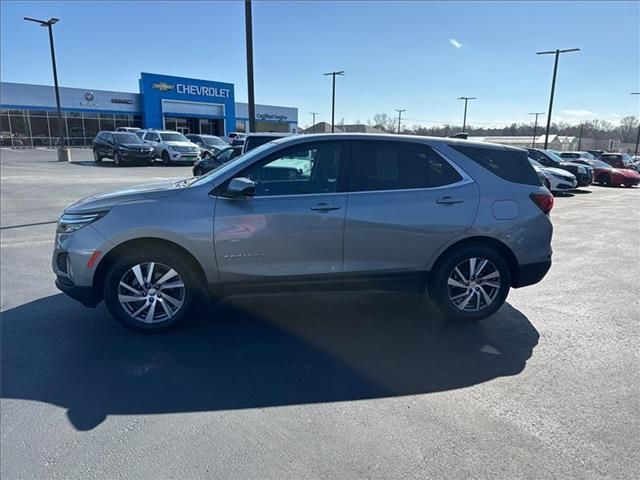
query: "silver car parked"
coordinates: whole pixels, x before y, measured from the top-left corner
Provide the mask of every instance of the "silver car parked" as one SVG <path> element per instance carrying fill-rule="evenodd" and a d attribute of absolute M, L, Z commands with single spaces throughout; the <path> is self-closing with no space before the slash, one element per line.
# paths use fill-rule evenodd
<path fill-rule="evenodd" d="M 325 134 L 289 137 L 267 143 L 204 176 L 174 183 L 149 185 L 84 199 L 66 208 L 59 221 L 52 264 L 58 288 L 90 307 L 104 300 L 112 315 L 125 325 L 143 330 L 165 329 L 184 321 L 203 297 L 287 289 L 392 289 L 428 293 L 447 317 L 475 321 L 491 315 L 504 303 L 510 288 L 538 283 L 550 268 L 552 227 L 548 214 L 554 201 L 527 160 L 526 150 L 456 139 L 389 135 Z"/>

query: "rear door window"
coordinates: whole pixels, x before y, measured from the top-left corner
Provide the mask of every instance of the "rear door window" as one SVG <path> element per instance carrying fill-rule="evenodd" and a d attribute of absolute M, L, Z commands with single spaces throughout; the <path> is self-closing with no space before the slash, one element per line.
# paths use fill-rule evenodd
<path fill-rule="evenodd" d="M 540 179 L 528 160 L 527 152 L 517 150 L 479 147 L 466 145 L 450 144 L 449 146 L 485 168 L 489 171 L 503 179 L 516 183 L 531 185 L 540 185 Z"/>
<path fill-rule="evenodd" d="M 462 176 L 439 154 L 426 145 L 415 143 L 372 141 L 358 142 L 351 162 L 349 190 L 353 192 L 360 191 L 375 191 L 432 188 L 453 184 L 462 180 Z"/>

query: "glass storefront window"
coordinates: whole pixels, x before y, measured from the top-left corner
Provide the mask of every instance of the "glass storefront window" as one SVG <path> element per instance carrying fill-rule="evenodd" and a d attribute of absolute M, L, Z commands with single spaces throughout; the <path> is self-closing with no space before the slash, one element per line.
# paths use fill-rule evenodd
<path fill-rule="evenodd" d="M 12 112 L 9 116 L 9 122 L 11 130 L 12 146 L 31 146 L 30 139 L 31 136 L 27 119 L 25 116 L 23 111 L 19 111 L 21 114 L 16 114 Z"/>
<path fill-rule="evenodd" d="M 246 132 L 246 122 L 243 120 L 236 120 L 236 127 L 235 129 L 237 132 L 244 133 Z"/>
<path fill-rule="evenodd" d="M 85 115 L 84 121 L 85 137 L 90 138 L 92 141 L 100 130 L 99 126 L 98 119 L 92 118 L 87 118 Z"/>
<path fill-rule="evenodd" d="M 114 118 L 113 114 L 100 114 L 100 130 L 105 131 L 114 131 L 115 129 L 115 125 Z"/>
<path fill-rule="evenodd" d="M 48 120 L 46 116 L 34 116 L 33 113 L 35 112 L 30 112 L 29 115 L 30 119 L 32 140 L 34 146 L 50 146 L 50 138 L 49 125 Z"/>
<path fill-rule="evenodd" d="M 9 122 L 8 110 L 3 110 L 0 114 L 0 146 L 11 146 L 11 132 Z"/>

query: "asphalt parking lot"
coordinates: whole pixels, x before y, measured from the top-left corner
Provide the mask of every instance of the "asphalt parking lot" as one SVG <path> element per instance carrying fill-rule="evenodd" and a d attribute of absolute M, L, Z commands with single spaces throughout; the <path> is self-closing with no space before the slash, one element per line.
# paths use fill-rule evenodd
<path fill-rule="evenodd" d="M 554 266 L 541 284 L 512 291 L 505 306 L 494 316 L 476 325 L 446 324 L 434 311 L 409 296 L 386 294 L 348 294 L 248 296 L 229 299 L 175 333 L 147 336 L 127 331 L 111 319 L 103 306 L 89 310 L 58 292 L 49 266 L 56 219 L 66 204 L 91 193 L 190 174 L 190 167 L 130 167 L 94 166 L 89 151 L 73 151 L 75 163 L 59 164 L 51 150 L 4 151 L 0 152 L 1 198 L 1 478 L 275 478 L 633 478 L 640 468 L 640 189 L 591 187 L 573 195 L 558 197 L 552 215 L 554 226 Z"/>

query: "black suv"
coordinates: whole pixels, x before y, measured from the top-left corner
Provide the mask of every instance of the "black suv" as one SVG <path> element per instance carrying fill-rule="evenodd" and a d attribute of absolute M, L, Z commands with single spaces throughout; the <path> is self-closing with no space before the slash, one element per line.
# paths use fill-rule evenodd
<path fill-rule="evenodd" d="M 576 178 L 578 187 L 589 186 L 593 181 L 593 168 L 585 165 L 567 161 L 563 159 L 551 151 L 532 148 L 527 148 L 528 155 L 531 159 L 535 160 L 546 167 L 558 168 L 572 173 Z"/>
<path fill-rule="evenodd" d="M 148 165 L 153 164 L 153 148 L 148 145 L 135 134 L 130 132 L 117 132 L 103 131 L 98 133 L 92 144 L 94 159 L 95 163 L 100 163 L 103 158 L 112 158 L 116 166 L 119 166 L 126 162 L 141 162 Z"/>

